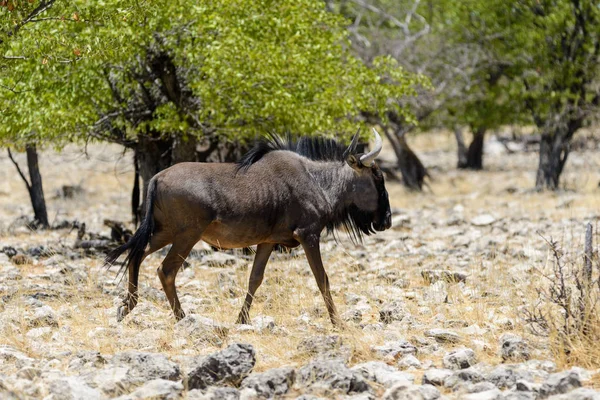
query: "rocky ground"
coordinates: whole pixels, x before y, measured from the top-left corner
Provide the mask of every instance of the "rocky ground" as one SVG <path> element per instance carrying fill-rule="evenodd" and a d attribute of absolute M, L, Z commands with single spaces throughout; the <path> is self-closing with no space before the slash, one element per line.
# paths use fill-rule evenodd
<path fill-rule="evenodd" d="M 392 228 L 355 246 L 340 233 L 340 240 L 326 239 L 322 252 L 337 306 L 347 325 L 342 330 L 331 327 L 320 294 L 301 251 L 273 255 L 251 311 L 252 325 L 234 325 L 244 295 L 252 256 L 236 253 L 217 253 L 199 244 L 176 279 L 186 319 L 175 322 L 155 272 L 165 252 L 150 256 L 142 267 L 140 304 L 121 324 L 116 321 L 116 309 L 126 289 L 115 277 L 117 271 L 104 269 L 101 255 L 74 248 L 77 231 L 68 227 L 42 232 L 30 232 L 19 217 L 30 213 L 27 193 L 5 154 L 0 155 L 0 294 L 0 398 L 97 399 L 185 398 L 194 399 L 282 398 L 413 399 L 600 399 L 600 372 L 596 363 L 578 364 L 556 352 L 552 339 L 533 334 L 523 317 L 539 301 L 536 289 L 548 284 L 543 275 L 553 268 L 547 241 L 557 240 L 566 254 L 580 260 L 585 222 L 597 226 L 600 219 L 600 159 L 596 151 L 582 151 L 571 154 L 563 179 L 565 189 L 553 194 L 532 192 L 537 155 L 506 147 L 493 140 L 487 142 L 486 170 L 480 173 L 457 171 L 452 138 L 444 133 L 416 137 L 413 145 L 434 177 L 425 193 L 408 193 L 399 184 L 387 183 L 394 212 Z M 88 230 L 109 234 L 101 222 L 106 218 L 127 221 L 132 177 L 129 159 L 116 146 L 89 146 L 87 157 L 80 149 L 68 148 L 60 154 L 45 152 L 40 159 L 51 219 L 56 224 L 64 220 L 85 222 Z M 74 196 L 65 197 L 62 185 L 79 186 Z"/>

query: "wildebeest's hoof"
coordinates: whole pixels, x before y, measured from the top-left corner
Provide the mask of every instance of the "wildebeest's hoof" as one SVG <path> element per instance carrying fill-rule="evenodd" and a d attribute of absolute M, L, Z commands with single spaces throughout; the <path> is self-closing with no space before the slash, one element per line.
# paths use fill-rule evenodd
<path fill-rule="evenodd" d="M 337 316 L 330 319 L 334 328 L 337 329 L 344 330 L 346 327 L 346 323 L 341 319 Z"/>
<path fill-rule="evenodd" d="M 181 311 L 175 313 L 175 317 L 177 321 L 180 321 L 185 318 L 186 315 L 184 311 L 183 313 L 183 310 L 179 310 Z"/>
<path fill-rule="evenodd" d="M 117 317 L 116 315 L 117 322 L 121 322 L 129 312 L 129 310 L 126 305 L 122 305 L 118 307 L 117 312 Z"/>

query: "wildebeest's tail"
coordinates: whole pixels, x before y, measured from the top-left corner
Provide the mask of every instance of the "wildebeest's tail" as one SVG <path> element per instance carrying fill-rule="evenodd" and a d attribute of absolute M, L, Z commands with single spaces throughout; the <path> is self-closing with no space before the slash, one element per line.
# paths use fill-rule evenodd
<path fill-rule="evenodd" d="M 157 186 L 156 179 L 151 179 L 148 186 L 146 211 L 145 216 L 140 226 L 128 242 L 109 252 L 105 259 L 105 265 L 111 266 L 124 252 L 129 251 L 117 275 L 118 276 L 125 273 L 128 268 L 133 268 L 138 275 L 143 256 L 154 229 L 153 210 Z"/>

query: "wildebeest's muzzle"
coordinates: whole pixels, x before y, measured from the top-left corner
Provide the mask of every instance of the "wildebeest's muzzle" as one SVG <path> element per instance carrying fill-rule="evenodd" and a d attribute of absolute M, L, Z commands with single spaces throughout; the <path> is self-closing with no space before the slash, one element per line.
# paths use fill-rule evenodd
<path fill-rule="evenodd" d="M 377 208 L 372 225 L 376 231 L 382 231 L 391 228 L 391 211 L 388 193 L 385 187 L 384 177 L 382 172 L 375 163 L 371 168 L 372 170 L 374 181 L 378 196 L 377 204 Z"/>
<path fill-rule="evenodd" d="M 382 222 L 380 223 L 374 224 L 374 228 L 378 231 L 382 231 L 390 228 L 392 224 L 391 216 L 391 212 L 392 211 L 388 210 Z"/>

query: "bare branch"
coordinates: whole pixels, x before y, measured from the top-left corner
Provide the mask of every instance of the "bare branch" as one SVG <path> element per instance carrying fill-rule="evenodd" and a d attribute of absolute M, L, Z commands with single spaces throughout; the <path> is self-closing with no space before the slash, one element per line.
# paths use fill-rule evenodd
<path fill-rule="evenodd" d="M 16 167 L 17 171 L 24 182 L 29 192 L 30 190 L 31 192 L 31 185 L 22 171 L 19 165 L 13 157 L 12 153 L 10 149 L 7 149 L 9 158 L 14 165 Z"/>
<path fill-rule="evenodd" d="M 7 36 L 10 37 L 16 35 L 21 28 L 28 23 L 29 23 L 36 19 L 36 17 L 52 7 L 56 0 L 47 0 L 41 2 L 38 7 L 35 8 L 26 18 L 15 25 L 12 30 L 7 33 Z M 4 40 L 0 39 L 0 44 L 2 44 Z"/>

